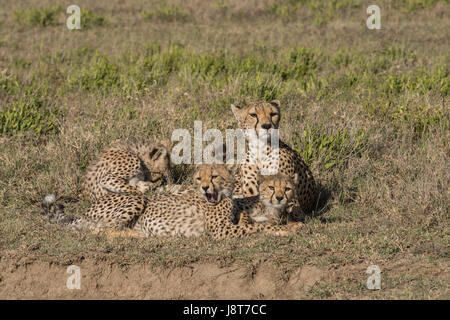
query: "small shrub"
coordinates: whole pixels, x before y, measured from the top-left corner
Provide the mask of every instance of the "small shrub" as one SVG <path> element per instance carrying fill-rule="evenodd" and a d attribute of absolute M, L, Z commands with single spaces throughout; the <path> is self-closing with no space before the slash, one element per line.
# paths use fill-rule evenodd
<path fill-rule="evenodd" d="M 292 8 L 293 7 L 279 2 L 274 2 L 269 6 L 267 12 L 271 15 L 278 17 L 283 21 L 287 22 L 288 21 L 295 17 L 296 11 L 296 9 Z"/>
<path fill-rule="evenodd" d="M 239 96 L 244 98 L 248 98 L 251 100 L 260 100 L 269 101 L 280 98 L 282 89 L 281 84 L 281 80 L 274 79 L 272 76 L 268 76 L 261 73 L 257 73 L 256 75 L 252 76 L 247 79 L 244 79 L 239 92 Z"/>
<path fill-rule="evenodd" d="M 31 64 L 32 63 L 22 58 L 18 57 L 17 57 L 13 59 L 13 64 L 15 67 L 24 68 L 29 67 Z"/>
<path fill-rule="evenodd" d="M 107 91 L 119 84 L 119 70 L 118 66 L 111 62 L 110 62 L 108 58 L 97 53 L 92 59 L 90 64 L 88 68 L 82 71 L 82 72 L 78 79 L 80 85 L 83 89 L 88 90 L 92 90 L 96 89 L 104 91 Z"/>
<path fill-rule="evenodd" d="M 57 129 L 57 118 L 56 114 L 49 111 L 41 97 L 27 97 L 14 102 L 6 109 L 0 112 L 0 135 L 18 133 L 28 131 L 32 131 L 38 134 L 44 134 L 58 130 Z"/>
<path fill-rule="evenodd" d="M 141 13 L 144 19 L 153 20 L 165 21 L 167 22 L 180 21 L 182 22 L 187 20 L 188 14 L 181 9 L 179 5 L 161 3 L 153 10 L 145 10 Z"/>
<path fill-rule="evenodd" d="M 334 166 L 339 166 L 343 164 L 345 160 L 351 156 L 358 156 L 366 148 L 367 142 L 365 131 L 361 130 L 351 133 L 345 129 L 334 133 L 328 133 L 321 128 L 306 126 L 301 137 L 301 133 L 294 133 L 296 149 L 309 166 L 313 161 L 318 161 L 320 165 L 325 169 L 329 169 Z"/>
<path fill-rule="evenodd" d="M 266 10 L 268 14 L 272 15 L 279 18 L 284 21 L 291 21 L 298 13 L 306 8 L 310 10 L 314 18 L 313 22 L 317 25 L 324 25 L 341 14 L 343 10 L 350 8 L 351 9 L 360 7 L 360 4 L 355 0 L 312 0 L 282 0 L 270 4 Z"/>
<path fill-rule="evenodd" d="M 437 0 L 401 0 L 396 3 L 398 7 L 399 5 L 404 11 L 408 12 L 412 12 L 417 10 L 430 8 L 435 6 L 434 5 L 436 4 Z"/>
<path fill-rule="evenodd" d="M 177 72 L 184 63 L 186 56 L 186 52 L 181 46 L 174 45 L 165 50 L 160 50 L 162 49 L 156 46 L 147 48 L 145 55 L 140 63 L 133 66 L 128 72 L 133 83 L 135 83 L 139 90 L 153 84 L 166 85 L 172 74 Z"/>
<path fill-rule="evenodd" d="M 0 97 L 4 95 L 4 94 L 8 95 L 12 95 L 17 93 L 19 91 L 20 87 L 19 83 L 17 81 L 10 78 L 4 77 L 0 77 Z"/>
<path fill-rule="evenodd" d="M 307 48 L 299 47 L 292 50 L 289 55 L 289 63 L 287 67 L 283 70 L 281 75 L 283 79 L 288 79 L 292 78 L 297 79 L 312 75 L 315 73 L 318 67 L 318 59 L 313 51 Z"/>
<path fill-rule="evenodd" d="M 108 22 L 103 16 L 98 15 L 87 9 L 81 9 L 81 29 L 87 29 L 94 26 L 105 26 L 109 23 Z"/>
<path fill-rule="evenodd" d="M 21 10 L 14 12 L 14 18 L 18 23 L 27 25 L 33 27 L 37 26 L 44 27 L 50 26 L 57 25 L 58 21 L 57 20 L 58 14 L 62 12 L 62 8 L 59 6 L 53 6 L 49 7 L 45 7 L 40 9 L 35 9 L 33 8 L 29 9 Z"/>

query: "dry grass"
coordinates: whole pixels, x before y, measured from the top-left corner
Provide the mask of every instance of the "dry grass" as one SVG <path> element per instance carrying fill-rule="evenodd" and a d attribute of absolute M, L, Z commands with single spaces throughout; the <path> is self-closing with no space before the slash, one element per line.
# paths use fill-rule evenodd
<path fill-rule="evenodd" d="M 383 29 L 370 31 L 365 26 L 367 1 L 289 1 L 171 1 L 168 7 L 157 1 L 80 1 L 76 4 L 90 11 L 90 26 L 79 31 L 68 31 L 65 26 L 65 7 L 55 11 L 54 1 L 28 1 L 4 3 L 0 9 L 0 252 L 15 250 L 34 259 L 64 264 L 90 257 L 111 261 L 125 267 L 130 264 L 183 265 L 198 261 L 251 264 L 254 260 L 267 259 L 279 265 L 284 277 L 299 266 L 308 264 L 329 270 L 329 275 L 312 288 L 306 298 L 449 298 L 449 140 L 449 34 L 442 31 L 449 29 L 449 1 L 380 1 Z M 234 124 L 229 104 L 277 97 L 282 103 L 281 137 L 296 149 L 308 162 L 321 185 L 322 201 L 300 233 L 287 239 L 257 236 L 250 239 L 218 242 L 205 236 L 198 239 L 108 239 L 103 236 L 68 232 L 46 222 L 39 214 L 39 204 L 44 194 L 55 191 L 59 196 L 78 197 L 81 176 L 88 163 L 111 141 L 134 136 L 169 138 L 174 128 L 193 128 L 193 120 L 203 120 L 205 127 L 224 129 Z M 372 264 L 379 265 L 383 273 L 383 289 L 372 293 L 365 288 L 365 269 Z M 81 213 L 89 204 L 78 202 L 67 206 L 68 212 Z"/>

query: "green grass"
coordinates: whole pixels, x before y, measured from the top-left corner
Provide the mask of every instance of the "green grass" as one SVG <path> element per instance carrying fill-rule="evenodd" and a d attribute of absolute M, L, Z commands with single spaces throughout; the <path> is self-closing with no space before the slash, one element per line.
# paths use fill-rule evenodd
<path fill-rule="evenodd" d="M 168 22 L 178 21 L 180 22 L 187 21 L 188 15 L 179 5 L 175 4 L 159 3 L 155 9 L 151 10 L 143 10 L 142 13 L 143 18 L 147 20 L 156 20 Z"/>
<path fill-rule="evenodd" d="M 81 11 L 81 30 L 94 27 L 97 26 L 107 26 L 108 24 L 108 20 L 104 17 L 95 13 L 92 11 L 88 9 L 82 8 Z"/>
<path fill-rule="evenodd" d="M 60 24 L 58 20 L 59 15 L 63 13 L 63 8 L 59 5 L 53 6 L 43 7 L 38 9 L 34 8 L 29 8 L 21 10 L 18 10 L 13 13 L 15 21 L 22 25 L 26 25 L 32 27 L 43 27 L 54 26 Z M 93 27 L 94 26 L 106 26 L 109 22 L 102 16 L 97 14 L 90 10 L 85 8 L 81 8 L 81 30 Z"/>
<path fill-rule="evenodd" d="M 346 15 L 350 12 L 356 12 L 356 9 L 368 6 L 367 1 L 355 0 L 343 0 L 345 1 L 331 0 L 328 1 L 324 0 L 317 1 L 313 0 L 283 0 L 279 1 L 274 1 L 267 6 L 267 11 L 269 15 L 280 19 L 285 22 L 289 22 L 297 18 L 301 12 L 307 11 L 312 15 L 314 24 L 320 26 L 326 25 L 333 21 L 336 21 L 337 17 Z M 377 3 L 381 10 L 387 7 L 394 8 L 405 12 L 412 13 L 418 10 L 433 8 L 439 0 L 411 0 L 391 1 L 381 1 Z"/>
<path fill-rule="evenodd" d="M 400 2 L 399 0 L 397 5 L 408 12 L 416 11 L 417 10 L 421 9 L 430 8 L 434 6 L 437 2 L 437 0 L 401 0 Z"/>
<path fill-rule="evenodd" d="M 80 74 L 78 78 L 74 80 L 74 85 L 82 88 L 86 90 L 108 90 L 116 86 L 119 82 L 119 69 L 114 63 L 110 62 L 108 58 L 100 54 L 96 54 L 92 59 L 89 65 L 84 69 L 80 70 Z"/>
<path fill-rule="evenodd" d="M 329 169 L 332 167 L 337 165 L 342 166 L 346 159 L 357 157 L 367 148 L 367 135 L 363 129 L 359 130 L 354 133 L 349 133 L 346 129 L 333 133 L 325 133 L 325 129 L 316 127 L 312 128 L 307 125 L 302 134 L 300 133 L 294 133 L 294 144 L 298 152 L 309 166 L 314 160 L 324 169 Z"/>
<path fill-rule="evenodd" d="M 282 1 L 277 1 L 272 3 L 268 8 L 268 12 L 272 15 L 281 19 L 286 22 L 294 19 L 298 16 L 298 12 L 307 10 L 311 12 L 314 18 L 313 20 L 316 25 L 322 25 L 326 24 L 340 14 L 345 10 L 359 8 L 361 7 L 361 1 L 354 0 L 336 1 L 338 0 L 326 1 L 296 0 L 286 0 Z"/>
<path fill-rule="evenodd" d="M 57 109 L 51 110 L 48 108 L 47 103 L 42 97 L 38 96 L 36 96 L 34 92 L 13 102 L 3 110 L 0 113 L 0 135 L 22 133 L 30 130 L 36 134 L 43 135 L 56 132 L 58 129 L 58 113 Z"/>
<path fill-rule="evenodd" d="M 35 26 L 42 27 L 53 26 L 58 23 L 57 19 L 59 14 L 63 11 L 61 6 L 50 6 L 48 7 L 43 7 L 39 9 L 31 8 L 20 10 L 14 12 L 14 18 L 18 23 L 27 25 L 33 27 L 37 27 Z"/>

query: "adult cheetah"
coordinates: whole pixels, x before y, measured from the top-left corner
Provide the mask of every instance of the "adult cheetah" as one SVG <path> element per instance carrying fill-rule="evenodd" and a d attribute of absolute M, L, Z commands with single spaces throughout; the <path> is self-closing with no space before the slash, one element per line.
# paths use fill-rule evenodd
<path fill-rule="evenodd" d="M 295 151 L 282 141 L 280 139 L 278 149 L 274 149 L 268 143 L 267 148 L 267 154 L 277 151 L 279 156 L 278 167 L 278 172 L 291 177 L 296 185 L 296 196 L 288 205 L 290 211 L 294 210 L 293 208 L 299 206 L 301 210 L 308 211 L 314 208 L 317 197 L 316 184 L 312 174 L 309 168 L 296 151 Z M 254 130 L 258 136 L 263 132 L 266 134 L 271 129 L 278 129 L 280 120 L 280 102 L 277 100 L 269 102 L 255 102 L 243 107 L 231 104 L 232 112 L 237 120 L 241 129 L 245 131 L 250 131 Z M 255 156 L 247 149 L 245 162 L 239 166 L 239 174 L 237 178 L 237 185 L 234 193 L 239 197 L 250 197 L 258 195 L 258 177 L 262 169 L 269 169 L 274 167 L 274 163 L 270 161 L 260 162 L 259 160 L 254 162 Z"/>

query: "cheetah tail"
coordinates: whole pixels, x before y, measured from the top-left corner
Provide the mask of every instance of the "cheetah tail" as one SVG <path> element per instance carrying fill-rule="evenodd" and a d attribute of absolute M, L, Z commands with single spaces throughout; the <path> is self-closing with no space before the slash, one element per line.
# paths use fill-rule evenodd
<path fill-rule="evenodd" d="M 53 194 L 49 194 L 44 197 L 42 201 L 41 206 L 43 210 L 43 212 L 48 218 L 52 223 L 68 224 L 69 223 L 74 219 L 68 216 L 64 213 L 64 206 L 61 204 L 57 204 L 56 196 Z M 53 208 L 53 212 L 51 212 L 52 207 Z"/>
<path fill-rule="evenodd" d="M 42 201 L 41 206 L 44 215 L 50 215 L 50 211 L 53 206 L 55 205 L 56 201 L 56 196 L 53 194 L 49 194 L 44 197 Z"/>

